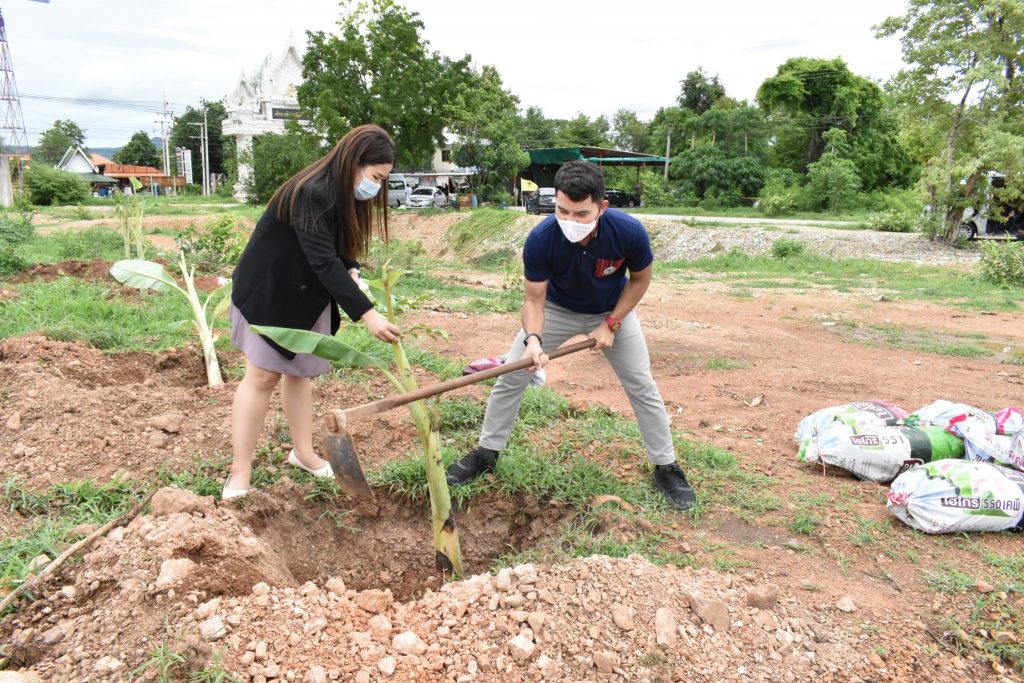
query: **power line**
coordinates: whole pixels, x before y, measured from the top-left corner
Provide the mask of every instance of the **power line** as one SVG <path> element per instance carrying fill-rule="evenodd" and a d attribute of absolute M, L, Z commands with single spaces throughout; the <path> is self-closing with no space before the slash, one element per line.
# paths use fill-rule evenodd
<path fill-rule="evenodd" d="M 61 96 L 37 94 L 22 94 L 23 98 L 42 101 L 75 104 L 82 106 L 100 107 L 147 113 L 164 113 L 164 104 L 183 109 L 189 106 L 182 103 L 174 103 L 158 101 L 138 100 L 123 100 L 97 97 L 89 98 L 80 98 Z"/>

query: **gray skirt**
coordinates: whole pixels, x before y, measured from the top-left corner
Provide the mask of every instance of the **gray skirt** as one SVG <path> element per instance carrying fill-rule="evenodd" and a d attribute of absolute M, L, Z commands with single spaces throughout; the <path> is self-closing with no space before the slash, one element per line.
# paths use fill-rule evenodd
<path fill-rule="evenodd" d="M 231 340 L 233 345 L 240 350 L 253 365 L 270 372 L 299 377 L 312 377 L 330 372 L 332 368 L 330 361 L 318 357 L 312 354 L 300 353 L 295 355 L 293 359 L 289 360 L 265 341 L 261 336 L 253 332 L 241 312 L 232 303 L 227 311 L 231 324 Z M 331 334 L 331 304 L 328 305 L 314 324 L 312 331 L 327 335 Z"/>

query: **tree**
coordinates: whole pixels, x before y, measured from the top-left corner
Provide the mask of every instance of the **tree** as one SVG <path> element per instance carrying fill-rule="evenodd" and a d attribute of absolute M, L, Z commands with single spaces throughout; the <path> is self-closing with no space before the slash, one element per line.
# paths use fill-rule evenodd
<path fill-rule="evenodd" d="M 175 118 L 169 134 L 171 148 L 186 148 L 191 150 L 192 165 L 196 178 L 202 172 L 201 163 L 201 127 L 197 124 L 202 124 L 206 115 L 210 164 L 209 173 L 219 174 L 224 173 L 233 178 L 237 172 L 236 145 L 233 137 L 223 135 L 222 124 L 227 117 L 226 107 L 222 101 L 209 101 L 201 98 L 199 108 L 188 106 L 183 114 Z M 171 157 L 172 165 L 177 166 L 172 152 Z M 179 175 L 184 172 L 180 169 L 175 169 L 175 174 Z"/>
<path fill-rule="evenodd" d="M 935 231 L 950 241 L 955 239 L 966 207 L 979 204 L 986 189 L 988 171 L 995 170 L 1006 174 L 1005 187 L 995 191 L 996 199 L 1003 202 L 1019 201 L 1024 191 L 1024 121 L 1022 116 L 1024 53 L 1024 5 L 1020 2 L 987 2 L 980 0 L 910 0 L 906 15 L 888 18 L 875 29 L 879 37 L 900 35 L 904 62 L 910 65 L 893 79 L 890 87 L 903 111 L 903 136 L 924 166 L 920 183 L 936 220 Z"/>
<path fill-rule="evenodd" d="M 85 133 L 77 124 L 70 120 L 56 120 L 52 126 L 41 134 L 37 145 L 32 152 L 32 161 L 41 162 L 53 166 L 59 163 L 69 147 L 84 145 Z"/>
<path fill-rule="evenodd" d="M 681 91 L 677 98 L 679 106 L 698 115 L 702 114 L 712 108 L 716 101 L 725 96 L 725 88 L 719 81 L 717 75 L 709 78 L 699 66 L 697 70 L 689 72 L 681 83 Z"/>
<path fill-rule="evenodd" d="M 157 149 L 152 143 L 146 133 L 140 130 L 132 135 L 128 143 L 116 151 L 113 156 L 113 161 L 120 164 L 155 167 L 162 168 L 163 164 Z"/>
<path fill-rule="evenodd" d="M 854 199 L 861 186 L 861 182 L 854 162 L 843 156 L 849 148 L 845 131 L 834 127 L 822 135 L 828 150 L 815 162 L 811 163 L 808 170 L 808 190 L 812 195 L 821 199 L 831 213 L 835 213 Z"/>
<path fill-rule="evenodd" d="M 613 132 L 611 141 L 616 148 L 636 152 L 644 152 L 648 147 L 650 140 L 650 123 L 640 120 L 635 112 L 623 109 L 619 109 L 614 115 L 612 121 Z"/>
<path fill-rule="evenodd" d="M 370 0 L 365 3 L 345 2 L 345 13 L 339 24 L 339 35 L 328 35 L 323 32 L 309 32 L 307 51 L 303 59 L 303 83 L 297 90 L 302 115 L 315 133 L 329 141 L 336 141 L 354 126 L 369 123 L 381 125 L 394 137 L 398 153 L 397 168 L 414 168 L 428 164 L 437 146 L 444 142 L 443 133 L 454 113 L 452 104 L 472 81 L 468 56 L 454 61 L 430 51 L 421 35 L 423 24 L 416 14 L 390 0 Z"/>
<path fill-rule="evenodd" d="M 516 131 L 516 138 L 520 146 L 524 149 L 531 149 L 553 147 L 556 143 L 556 126 L 553 120 L 545 118 L 543 111 L 538 107 L 532 106 L 527 108 L 523 114 L 517 116 L 515 121 Z"/>
<path fill-rule="evenodd" d="M 294 130 L 287 130 L 285 134 L 265 134 L 254 137 L 248 154 L 251 158 L 245 160 L 252 170 L 242 184 L 249 203 L 256 205 L 265 204 L 281 184 L 326 152 L 318 146 L 314 137 Z"/>
<path fill-rule="evenodd" d="M 610 124 L 606 116 L 601 115 L 591 120 L 586 114 L 579 112 L 575 118 L 562 122 L 558 127 L 558 145 L 567 147 L 588 146 L 606 147 L 610 146 Z"/>
<path fill-rule="evenodd" d="M 883 93 L 877 85 L 866 79 L 850 72 L 845 62 L 839 58 L 830 60 L 798 57 L 788 60 L 778 68 L 776 75 L 765 80 L 758 89 L 757 101 L 768 117 L 776 138 L 775 152 L 778 163 L 802 173 L 821 156 L 823 149 L 823 133 L 832 128 L 841 128 L 851 134 L 851 141 L 869 128 L 884 105 Z"/>
<path fill-rule="evenodd" d="M 486 197 L 503 193 L 517 172 L 529 164 L 529 155 L 522 150 L 516 138 L 516 119 L 519 99 L 503 88 L 500 75 L 494 66 L 484 66 L 480 74 L 473 74 L 474 84 L 460 93 L 454 107 L 456 113 L 451 128 L 458 138 L 452 149 L 453 158 L 459 166 L 475 167 Z"/>

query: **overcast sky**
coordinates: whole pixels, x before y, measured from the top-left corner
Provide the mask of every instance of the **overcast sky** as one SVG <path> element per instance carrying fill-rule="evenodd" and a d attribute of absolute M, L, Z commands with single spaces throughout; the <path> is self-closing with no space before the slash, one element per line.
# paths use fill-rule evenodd
<path fill-rule="evenodd" d="M 476 65 L 494 64 L 523 107 L 539 106 L 549 118 L 568 118 L 581 111 L 591 117 L 627 108 L 648 119 L 659 107 L 673 105 L 683 76 L 699 66 L 719 77 L 731 97 L 753 101 L 758 85 L 789 57 L 843 58 L 855 73 L 882 82 L 902 67 L 898 40 L 874 38 L 872 25 L 905 11 L 904 0 L 861 0 L 836 4 L 819 0 L 684 2 L 677 0 L 541 0 L 452 2 L 445 0 L 407 0 L 406 6 L 420 14 L 431 48 L 454 58 L 471 53 Z M 160 133 L 152 113 L 48 101 L 29 96 L 80 98 L 158 103 L 165 97 L 177 114 L 202 99 L 224 98 L 243 68 L 249 73 L 269 52 L 280 52 L 291 29 L 303 45 L 306 30 L 334 31 L 340 10 L 334 0 L 177 0 L 171 3 L 141 2 L 122 6 L 78 0 L 50 0 L 50 4 L 17 0 L 3 3 L 3 14 L 30 144 L 57 119 L 71 119 L 85 129 L 89 147 L 113 147 L 125 144 L 135 130 Z"/>

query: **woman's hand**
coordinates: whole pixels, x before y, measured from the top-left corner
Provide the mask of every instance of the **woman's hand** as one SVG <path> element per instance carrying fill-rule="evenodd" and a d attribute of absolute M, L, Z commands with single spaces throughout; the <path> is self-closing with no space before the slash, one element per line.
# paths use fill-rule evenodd
<path fill-rule="evenodd" d="M 400 329 L 392 323 L 383 315 L 374 309 L 370 309 L 362 316 L 361 320 L 373 336 L 382 341 L 390 343 L 397 342 L 401 335 Z"/>

